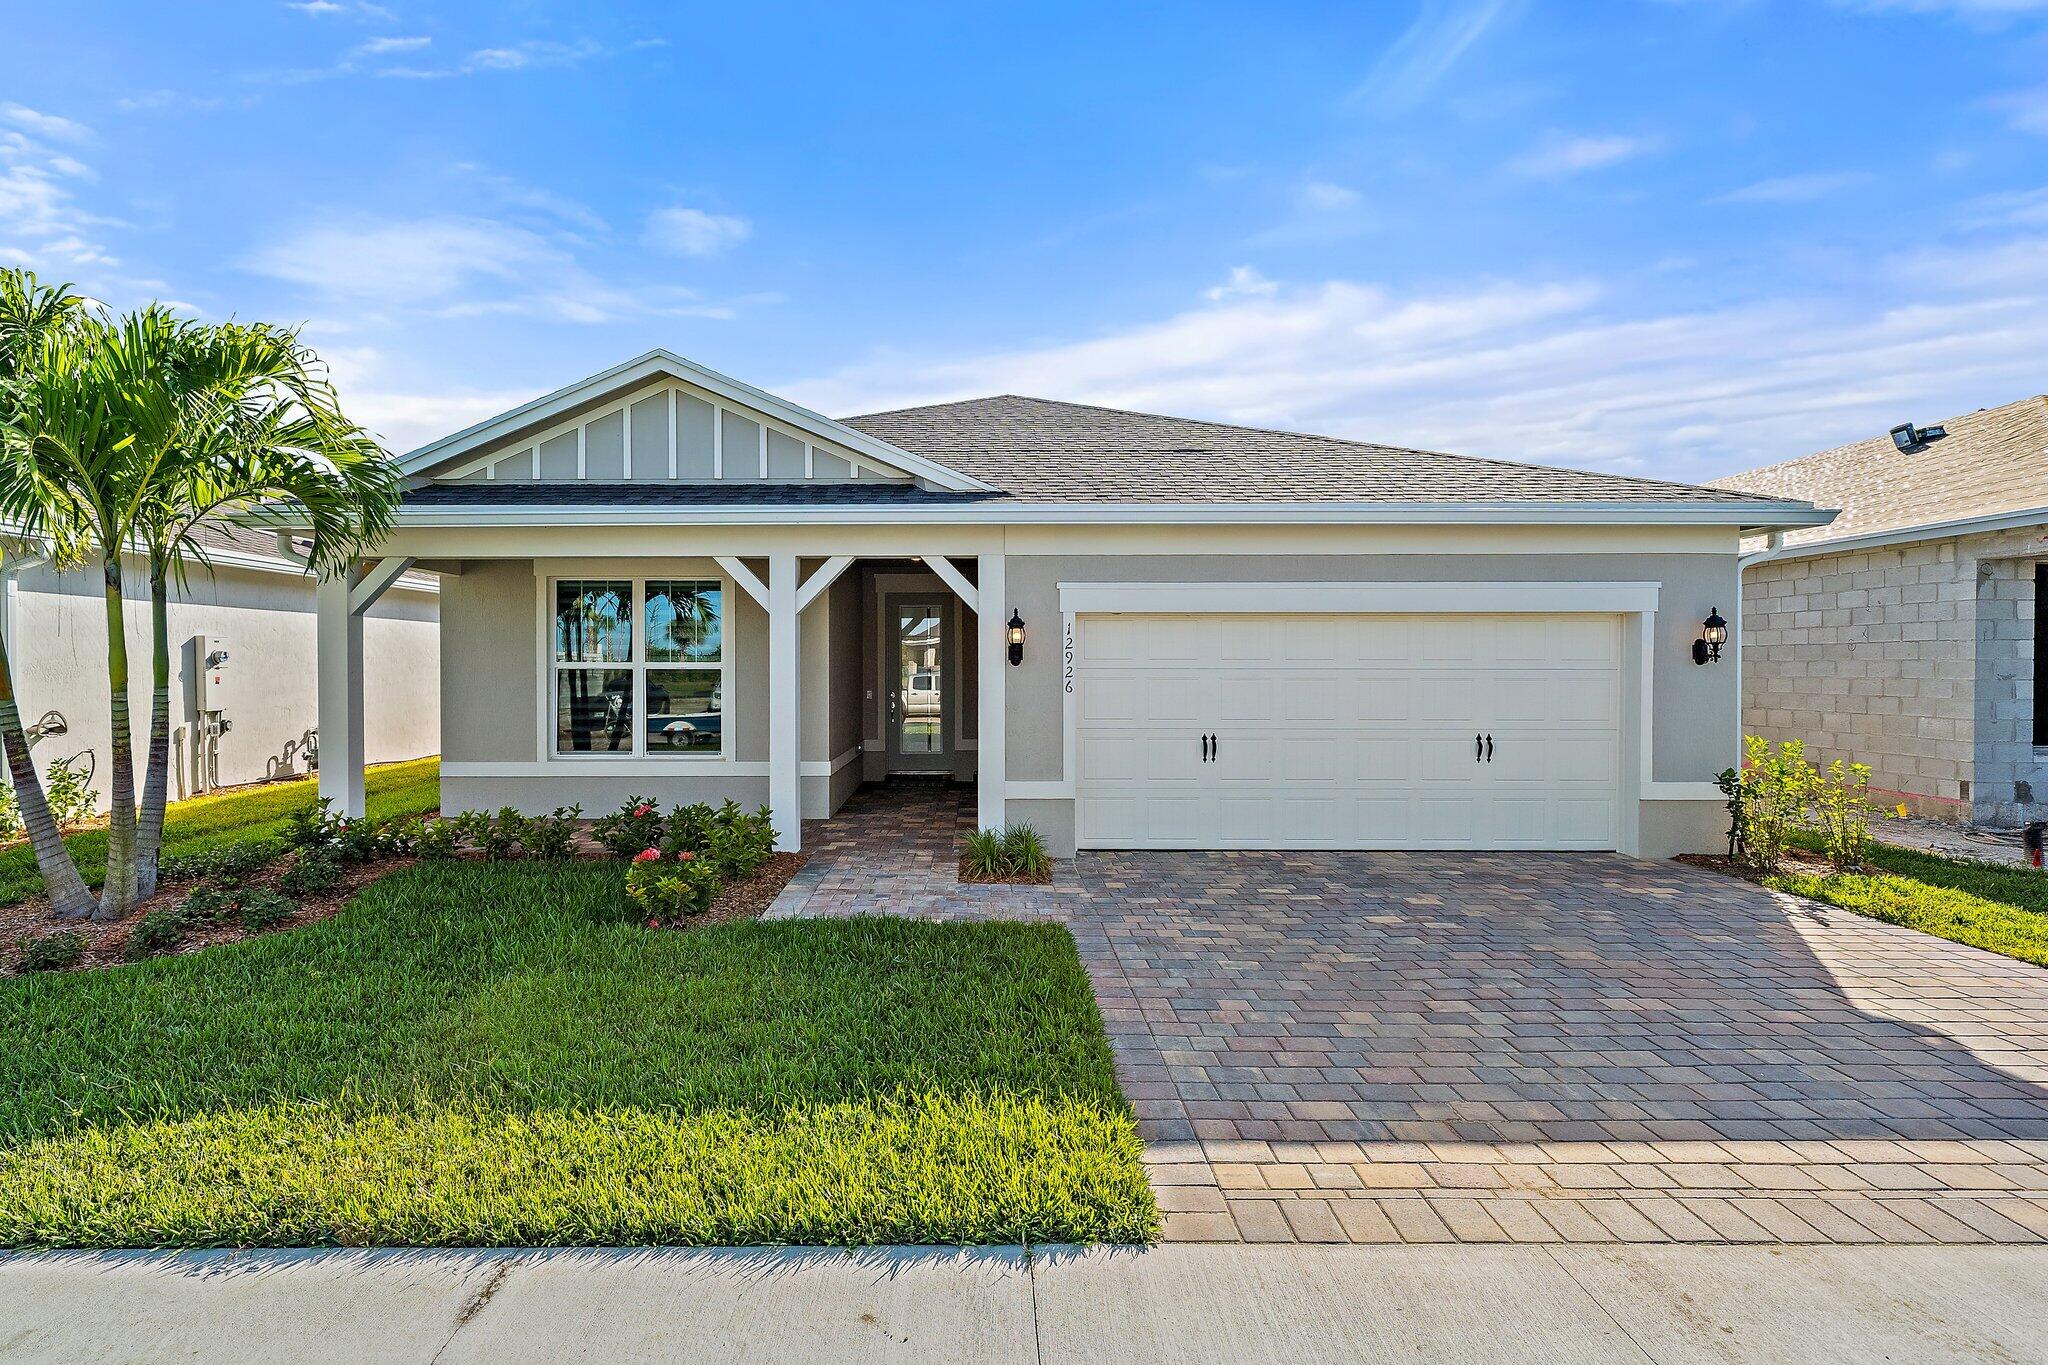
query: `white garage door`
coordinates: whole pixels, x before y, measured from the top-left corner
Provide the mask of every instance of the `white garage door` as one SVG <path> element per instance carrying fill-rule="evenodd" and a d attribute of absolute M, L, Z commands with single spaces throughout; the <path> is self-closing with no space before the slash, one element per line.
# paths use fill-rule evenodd
<path fill-rule="evenodd" d="M 1087 848 L 1609 849 L 1616 846 L 1620 755 L 1620 619 L 1612 616 L 1346 615 L 1084 615 L 1077 619 L 1078 837 Z"/>

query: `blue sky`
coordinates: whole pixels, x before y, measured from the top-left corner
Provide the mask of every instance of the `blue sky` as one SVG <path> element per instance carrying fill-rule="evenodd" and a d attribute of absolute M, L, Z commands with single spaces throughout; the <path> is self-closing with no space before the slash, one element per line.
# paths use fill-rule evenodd
<path fill-rule="evenodd" d="M 0 82 L 0 261 L 24 262 L 119 306 L 161 297 L 201 314 L 304 323 L 356 414 L 401 450 L 658 345 L 832 413 L 1007 391 L 1678 478 L 1704 478 L 2048 389 L 2048 0 L 1585 0 L 1433 0 L 1418 4 L 776 6 L 367 3 L 363 0 L 186 5 L 0 2 L 11 54 Z"/>

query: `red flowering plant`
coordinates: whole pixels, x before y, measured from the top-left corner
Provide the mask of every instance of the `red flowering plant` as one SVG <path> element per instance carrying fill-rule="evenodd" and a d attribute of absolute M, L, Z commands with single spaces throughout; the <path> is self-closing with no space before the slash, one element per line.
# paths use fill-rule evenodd
<path fill-rule="evenodd" d="M 630 858 L 642 850 L 662 846 L 666 820 L 657 802 L 647 797 L 636 796 L 628 799 L 619 809 L 592 822 L 590 833 L 613 857 Z"/>
<path fill-rule="evenodd" d="M 627 870 L 626 887 L 628 896 L 649 928 L 672 927 L 707 911 L 724 885 L 714 866 L 687 850 L 678 851 L 673 857 L 664 857 L 657 848 L 649 847 L 634 856 Z"/>

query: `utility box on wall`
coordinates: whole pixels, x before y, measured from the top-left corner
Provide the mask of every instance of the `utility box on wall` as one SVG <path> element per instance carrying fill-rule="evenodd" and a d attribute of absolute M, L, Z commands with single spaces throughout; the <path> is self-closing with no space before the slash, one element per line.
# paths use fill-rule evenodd
<path fill-rule="evenodd" d="M 228 671 L 232 663 L 232 657 L 226 641 L 218 637 L 195 635 L 192 639 L 192 653 L 195 669 L 194 710 L 201 718 L 210 712 L 223 712 L 229 709 Z"/>

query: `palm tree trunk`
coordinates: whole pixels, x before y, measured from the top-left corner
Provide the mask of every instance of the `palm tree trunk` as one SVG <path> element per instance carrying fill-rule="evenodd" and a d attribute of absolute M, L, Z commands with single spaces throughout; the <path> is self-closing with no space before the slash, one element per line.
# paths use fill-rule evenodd
<path fill-rule="evenodd" d="M 110 695 L 110 809 L 106 872 L 97 917 L 104 919 L 119 919 L 133 908 L 137 895 L 136 822 L 132 736 L 129 697 L 130 673 L 125 627 L 125 610 L 121 562 L 118 552 L 109 556 L 103 569 Z"/>
<path fill-rule="evenodd" d="M 4 747 L 6 764 L 19 807 L 55 916 L 68 919 L 83 919 L 91 916 L 97 905 L 65 846 L 29 754 L 29 747 L 16 700 L 4 636 L 0 636 L 0 747 Z"/>
<path fill-rule="evenodd" d="M 150 726 L 137 838 L 137 896 L 146 899 L 156 891 L 168 792 L 170 663 L 167 612 L 168 587 L 164 571 L 153 562 L 151 569 L 152 674 L 153 680 Z"/>

